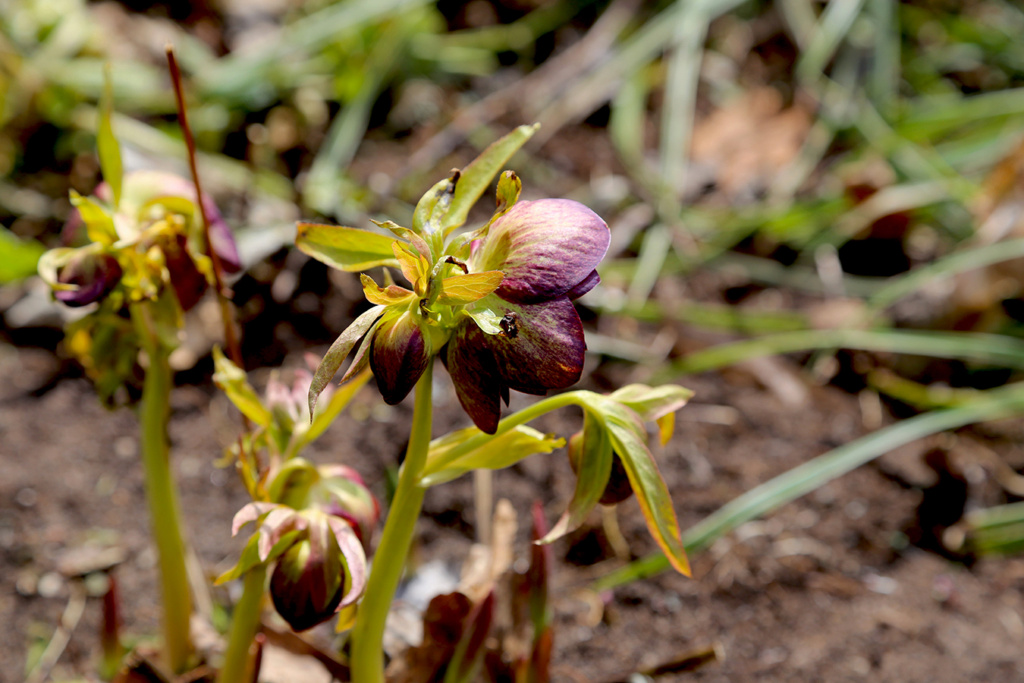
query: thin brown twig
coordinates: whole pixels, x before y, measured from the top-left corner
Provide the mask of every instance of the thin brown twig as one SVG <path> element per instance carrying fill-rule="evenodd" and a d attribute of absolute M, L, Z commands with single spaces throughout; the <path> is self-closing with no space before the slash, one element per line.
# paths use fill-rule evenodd
<path fill-rule="evenodd" d="M 227 290 L 224 285 L 223 272 L 223 265 L 220 257 L 212 247 L 208 218 L 206 212 L 196 160 L 196 149 L 194 139 L 188 121 L 181 74 L 172 45 L 168 45 L 165 49 L 171 78 L 175 94 L 179 123 L 182 130 L 187 149 L 189 165 L 196 193 L 196 201 L 200 214 L 207 253 L 211 260 L 216 293 L 221 309 L 225 340 L 230 358 L 236 365 L 244 370 L 240 347 L 232 318 Z"/>

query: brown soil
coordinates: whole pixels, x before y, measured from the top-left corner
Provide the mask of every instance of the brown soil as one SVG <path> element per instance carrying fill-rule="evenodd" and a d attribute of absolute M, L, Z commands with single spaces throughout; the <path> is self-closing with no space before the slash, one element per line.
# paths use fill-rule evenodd
<path fill-rule="evenodd" d="M 714 646 L 724 658 L 693 673 L 665 675 L 661 680 L 912 681 L 1009 681 L 1024 673 L 1020 650 L 1024 629 L 1021 619 L 1024 560 L 984 560 L 970 568 L 905 544 L 905 531 L 913 528 L 922 495 L 896 467 L 866 466 L 726 538 L 694 558 L 694 579 L 668 574 L 617 589 L 601 608 L 584 589 L 590 580 L 618 566 L 596 515 L 591 527 L 555 545 L 556 681 L 611 681 Z M 85 380 L 63 380 L 37 397 L 26 393 L 54 370 L 52 357 L 44 351 L 22 350 L 3 361 L 3 376 L 20 380 L 3 382 L 0 416 L 0 613 L 7 615 L 0 627 L 0 681 L 20 681 L 27 651 L 49 640 L 71 595 L 68 582 L 54 573 L 69 551 L 102 541 L 123 547 L 127 558 L 116 570 L 129 633 L 143 635 L 157 632 L 154 558 L 135 446 L 136 426 L 131 412 L 102 410 Z M 790 406 L 740 372 L 691 378 L 696 400 L 681 412 L 676 435 L 659 457 L 684 529 L 741 492 L 864 432 L 860 407 L 855 397 L 830 387 L 810 387 L 806 403 Z M 240 545 L 229 538 L 229 518 L 246 500 L 234 473 L 213 465 L 237 427 L 224 399 L 205 386 L 177 389 L 171 432 L 187 527 L 205 569 L 212 574 L 230 565 Z M 312 450 L 317 459 L 334 458 L 356 466 L 382 495 L 385 467 L 394 464 L 410 416 L 406 405 L 384 411 L 370 389 Z M 430 491 L 421 528 L 420 559 L 441 558 L 456 568 L 473 540 L 472 482 L 468 477 Z M 496 490 L 511 499 L 523 516 L 534 498 L 544 500 L 549 521 L 555 519 L 571 493 L 573 479 L 562 452 L 532 459 L 496 475 Z M 91 598 L 54 673 L 55 681 L 90 675 L 98 647 L 99 601 Z M 654 550 L 634 501 L 619 506 L 620 526 L 634 556 Z M 466 422 L 441 371 L 437 428 Z M 575 427 L 575 415 L 554 415 L 541 427 L 567 434 Z M 921 449 L 906 449 L 904 461 L 913 463 Z"/>

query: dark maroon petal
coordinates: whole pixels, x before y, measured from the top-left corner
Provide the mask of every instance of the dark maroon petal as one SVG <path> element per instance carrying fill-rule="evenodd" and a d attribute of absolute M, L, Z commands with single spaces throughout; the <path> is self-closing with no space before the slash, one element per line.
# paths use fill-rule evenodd
<path fill-rule="evenodd" d="M 541 395 L 552 389 L 562 389 L 576 383 L 581 376 L 586 348 L 582 323 L 572 303 L 565 297 L 542 303 L 525 305 L 499 300 L 495 297 L 488 300 L 488 306 L 498 313 L 515 320 L 515 334 L 494 335 L 487 337 L 487 343 L 494 352 L 500 374 L 509 388 L 526 393 Z"/>
<path fill-rule="evenodd" d="M 204 275 L 199 270 L 187 249 L 187 239 L 185 235 L 178 234 L 163 250 L 171 284 L 175 292 L 182 310 L 188 311 L 199 301 L 206 290 L 208 283 Z"/>
<path fill-rule="evenodd" d="M 276 610 L 295 631 L 303 631 L 331 618 L 340 604 L 344 593 L 344 567 L 340 560 L 340 550 L 329 528 L 321 529 L 319 523 L 310 527 L 310 537 L 297 542 L 289 548 L 279 560 L 271 578 L 270 592 Z"/>
<path fill-rule="evenodd" d="M 370 365 L 377 380 L 378 387 L 386 403 L 394 405 L 402 401 L 409 393 L 418 381 L 431 357 L 423 335 L 411 313 L 407 312 L 397 317 L 380 323 L 371 342 Z"/>
<path fill-rule="evenodd" d="M 59 282 L 78 286 L 77 290 L 59 290 L 54 293 L 56 299 L 72 307 L 80 307 L 103 299 L 116 287 L 122 276 L 123 272 L 117 259 L 108 254 L 99 254 L 78 252 L 60 271 L 57 278 Z"/>
<path fill-rule="evenodd" d="M 600 281 L 600 277 L 595 269 L 586 278 L 566 293 L 567 298 L 574 301 L 593 289 Z"/>
<path fill-rule="evenodd" d="M 530 202 L 520 202 L 493 224 L 482 248 L 473 258 L 473 271 L 502 270 L 506 276 L 496 293 L 504 299 L 521 303 L 534 303 L 562 296 L 589 278 L 605 254 L 610 243 L 610 233 L 604 221 L 587 207 L 575 201 L 562 199 L 544 199 Z"/>
<path fill-rule="evenodd" d="M 488 336 L 479 329 L 474 322 L 466 320 L 453 334 L 447 346 L 447 353 L 442 356 L 453 381 L 460 404 L 481 431 L 491 434 L 495 433 L 500 416 L 500 396 L 508 396 L 508 388 L 503 386 L 493 352 L 488 347 Z"/>

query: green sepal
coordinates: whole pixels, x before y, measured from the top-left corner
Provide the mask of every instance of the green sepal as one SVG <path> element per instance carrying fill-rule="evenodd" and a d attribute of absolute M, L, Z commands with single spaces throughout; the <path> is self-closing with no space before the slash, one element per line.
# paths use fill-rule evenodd
<path fill-rule="evenodd" d="M 393 238 L 385 235 L 355 228 L 299 222 L 297 226 L 296 246 L 306 254 L 332 267 L 349 272 L 357 272 L 378 266 L 398 267 L 392 248 Z"/>
<path fill-rule="evenodd" d="M 219 346 L 214 346 L 213 355 L 215 366 L 215 372 L 212 378 L 215 384 L 228 398 L 243 415 L 260 427 L 266 428 L 270 426 L 272 419 L 271 413 L 263 403 L 256 391 L 248 382 L 246 373 L 225 356 Z"/>
<path fill-rule="evenodd" d="M 527 426 L 519 426 L 489 440 L 482 445 L 444 466 L 438 466 L 446 454 L 469 439 L 482 433 L 477 427 L 471 427 L 456 431 L 432 441 L 421 481 L 424 486 L 431 486 L 454 479 L 472 470 L 481 469 L 502 469 L 510 466 L 533 454 L 540 453 L 549 453 L 565 444 L 565 440 L 550 434 L 545 434 Z"/>
<path fill-rule="evenodd" d="M 464 224 L 472 207 L 487 188 L 495 176 L 507 162 L 533 135 L 539 128 L 539 124 L 520 126 L 502 138 L 488 146 L 476 159 L 463 169 L 450 204 L 440 226 L 445 237 L 454 230 Z"/>
<path fill-rule="evenodd" d="M 315 465 L 304 458 L 294 457 L 284 462 L 267 485 L 267 495 L 270 502 L 283 505 L 300 510 L 306 507 L 310 490 L 320 479 L 320 475 Z"/>
<path fill-rule="evenodd" d="M 368 381 L 372 373 L 365 371 L 356 375 L 349 381 L 336 390 L 325 405 L 319 406 L 308 429 L 297 434 L 289 449 L 290 453 L 298 453 L 307 445 L 317 439 L 349 404 L 354 397 Z"/>

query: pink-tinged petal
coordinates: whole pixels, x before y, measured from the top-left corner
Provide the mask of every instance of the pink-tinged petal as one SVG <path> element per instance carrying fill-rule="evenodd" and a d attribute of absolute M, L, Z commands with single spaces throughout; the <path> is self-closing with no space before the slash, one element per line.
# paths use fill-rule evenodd
<path fill-rule="evenodd" d="M 237 512 L 233 519 L 232 526 L 232 536 L 237 535 L 241 528 L 247 524 L 255 521 L 260 517 L 278 507 L 277 503 L 257 502 L 253 502 L 246 505 Z"/>
<path fill-rule="evenodd" d="M 566 388 L 577 382 L 582 372 L 586 348 L 582 323 L 572 303 L 563 297 L 548 302 L 526 305 L 490 300 L 487 305 L 506 319 L 505 334 L 488 336 L 487 343 L 494 352 L 500 374 L 509 388 L 526 393 L 542 395 L 549 390 Z"/>
<path fill-rule="evenodd" d="M 78 289 L 54 291 L 54 295 L 57 300 L 71 307 L 81 307 L 103 299 L 113 290 L 120 281 L 123 274 L 122 268 L 116 258 L 108 254 L 100 254 L 78 251 L 58 273 L 57 281 L 63 284 L 76 285 Z"/>
<path fill-rule="evenodd" d="M 481 250 L 473 258 L 473 271 L 500 270 L 506 275 L 496 293 L 502 298 L 522 303 L 533 303 L 563 296 L 588 279 L 605 254 L 610 242 L 610 233 L 604 221 L 587 207 L 575 201 L 562 199 L 544 199 L 530 202 L 520 202 L 493 224 Z"/>
<path fill-rule="evenodd" d="M 596 285 L 600 283 L 600 277 L 595 269 L 585 279 L 566 293 L 566 297 L 572 301 L 576 300 L 593 289 Z"/>
<path fill-rule="evenodd" d="M 367 579 L 367 561 L 363 546 L 351 527 L 341 519 L 328 517 L 328 523 L 333 533 L 340 552 L 344 559 L 350 584 L 337 608 L 340 609 L 356 602 L 363 594 Z"/>
<path fill-rule="evenodd" d="M 267 560 L 275 544 L 286 534 L 294 530 L 300 530 L 305 528 L 306 522 L 296 511 L 283 505 L 279 505 L 268 514 L 259 529 L 258 555 L 261 561 Z"/>
<path fill-rule="evenodd" d="M 432 357 L 423 334 L 411 312 L 407 312 L 397 317 L 381 322 L 374 334 L 371 344 L 370 363 L 373 373 L 377 379 L 378 387 L 386 403 L 394 405 L 402 401 L 416 384 Z"/>
<path fill-rule="evenodd" d="M 494 354 L 489 347 L 488 337 L 472 321 L 466 320 L 455 332 L 448 343 L 447 352 L 442 357 L 453 381 L 460 404 L 481 431 L 491 434 L 495 433 L 500 416 L 500 400 L 503 394 L 506 398 L 508 389 L 503 387 Z"/>

